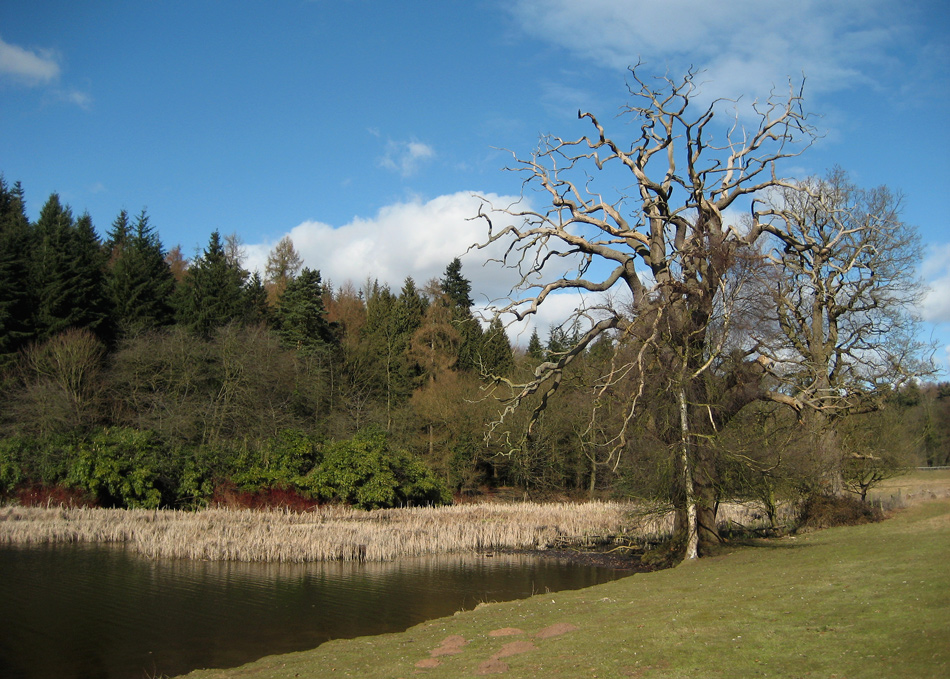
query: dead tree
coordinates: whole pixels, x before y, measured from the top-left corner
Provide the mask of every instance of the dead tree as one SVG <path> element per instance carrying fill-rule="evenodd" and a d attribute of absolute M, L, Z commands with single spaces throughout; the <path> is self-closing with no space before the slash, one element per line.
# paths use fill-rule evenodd
<path fill-rule="evenodd" d="M 498 384 L 510 390 L 495 431 L 503 431 L 510 412 L 533 399 L 533 423 L 559 386 L 563 370 L 605 332 L 619 350 L 610 369 L 592 387 L 594 399 L 625 381 L 625 415 L 605 444 L 614 457 L 627 446 L 631 424 L 643 413 L 645 388 L 665 399 L 667 411 L 675 414 L 664 434 L 675 462 L 677 482 L 671 496 L 687 558 L 695 558 L 720 541 L 715 521 L 716 475 L 713 447 L 705 442 L 744 405 L 761 397 L 793 402 L 787 394 L 765 390 L 766 363 L 753 349 L 733 340 L 744 276 L 734 275 L 763 231 L 754 213 L 751 227 L 742 228 L 726 215 L 754 208 L 752 198 L 774 187 L 793 186 L 778 175 L 778 165 L 810 145 L 816 136 L 801 105 L 801 91 L 790 86 L 788 92 L 749 105 L 741 115 L 737 103 L 721 100 L 701 104 L 695 71 L 680 79 L 642 77 L 637 67 L 630 70 L 630 103 L 621 111 L 634 138 L 629 143 L 609 135 L 595 114 L 579 112 L 579 118 L 589 122 L 594 132 L 576 139 L 546 136 L 530 159 L 515 158 L 511 170 L 524 174 L 521 203 L 511 205 L 484 204 L 478 215 L 487 222 L 488 238 L 476 247 L 505 243 L 501 263 L 519 272 L 519 282 L 509 299 L 498 304 L 497 312 L 520 320 L 532 314 L 554 294 L 566 290 L 603 295 L 575 314 L 589 321 L 589 328 L 567 352 L 541 364 L 530 381 L 518 384 L 499 379 Z M 723 124 L 721 110 L 733 108 Z"/>

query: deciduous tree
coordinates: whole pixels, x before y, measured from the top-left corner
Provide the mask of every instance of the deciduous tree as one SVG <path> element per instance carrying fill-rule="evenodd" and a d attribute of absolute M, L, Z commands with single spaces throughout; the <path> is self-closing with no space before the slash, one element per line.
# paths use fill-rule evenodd
<path fill-rule="evenodd" d="M 792 397 L 831 476 L 824 480 L 838 491 L 841 454 L 847 467 L 854 468 L 855 452 L 840 451 L 833 431 L 839 418 L 882 408 L 889 393 L 931 372 L 926 346 L 919 342 L 917 310 L 925 289 L 916 274 L 922 251 L 916 229 L 901 219 L 901 196 L 882 186 L 871 189 L 858 188 L 839 167 L 822 178 L 810 178 L 773 190 L 769 207 L 761 210 L 761 227 L 773 237 L 766 255 L 772 267 L 765 286 L 773 302 L 767 309 L 767 321 L 752 333 L 756 349 L 769 360 L 770 372 L 781 384 L 781 390 Z"/>
<path fill-rule="evenodd" d="M 478 247 L 506 243 L 503 263 L 518 271 L 522 295 L 497 308 L 519 320 L 535 313 L 555 292 L 625 293 L 625 299 L 600 302 L 574 314 L 587 328 L 569 350 L 540 364 L 532 380 L 522 383 L 503 381 L 511 388 L 507 412 L 540 393 L 539 411 L 559 386 L 564 370 L 603 333 L 615 332 L 639 346 L 625 363 L 614 363 L 595 385 L 595 391 L 619 380 L 638 379 L 640 385 L 630 390 L 624 420 L 614 436 L 604 443 L 617 454 L 627 445 L 631 422 L 640 415 L 646 378 L 663 381 L 659 397 L 672 415 L 663 436 L 678 471 L 672 497 L 687 558 L 708 552 L 719 540 L 715 517 L 717 500 L 714 450 L 705 441 L 747 403 L 765 396 L 762 365 L 740 354 L 728 355 L 730 270 L 763 232 L 753 213 L 753 227 L 744 229 L 731 222 L 728 210 L 748 207 L 748 198 L 780 184 L 779 163 L 801 152 L 814 138 L 797 89 L 754 104 L 740 115 L 721 116 L 729 102 L 700 98 L 696 72 L 676 81 L 668 77 L 645 79 L 636 67 L 630 71 L 630 104 L 623 109 L 635 137 L 628 141 L 609 135 L 594 113 L 578 113 L 593 127 L 593 134 L 570 139 L 547 135 L 530 158 L 515 158 L 514 170 L 524 175 L 524 202 L 513 206 L 492 206 L 487 200 L 479 214 L 488 226 L 488 237 Z M 616 186 L 631 186 L 630 192 L 615 190 Z M 534 207 L 539 195 L 546 204 Z"/>

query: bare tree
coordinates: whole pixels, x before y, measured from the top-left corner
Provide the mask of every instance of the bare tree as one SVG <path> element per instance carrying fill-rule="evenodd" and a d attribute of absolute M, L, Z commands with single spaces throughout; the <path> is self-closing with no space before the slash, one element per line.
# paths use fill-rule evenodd
<path fill-rule="evenodd" d="M 835 437 L 834 424 L 842 417 L 883 408 L 885 397 L 908 382 L 932 372 L 925 345 L 917 340 L 919 323 L 916 311 L 925 289 L 915 273 L 923 252 L 916 229 L 900 220 L 901 197 L 882 186 L 867 191 L 854 185 L 843 170 L 835 167 L 825 178 L 811 178 L 772 192 L 769 209 L 761 211 L 761 228 L 775 237 L 767 254 L 773 272 L 769 279 L 772 304 L 770 310 L 772 335 L 756 333 L 758 350 L 771 361 L 772 373 L 781 383 L 781 390 L 793 398 L 812 437 L 816 460 L 825 470 L 824 484 L 834 491 L 840 490 L 842 451 Z"/>
<path fill-rule="evenodd" d="M 599 335 L 614 333 L 616 346 L 625 348 L 594 387 L 594 398 L 620 382 L 633 381 L 624 390 L 627 401 L 619 432 L 603 443 L 617 456 L 629 442 L 630 426 L 643 411 L 643 393 L 647 387 L 666 400 L 670 416 L 664 436 L 674 460 L 678 483 L 671 498 L 688 559 L 708 551 L 719 539 L 715 521 L 716 487 L 714 450 L 706 440 L 748 402 L 769 396 L 788 401 L 787 394 L 764 392 L 765 365 L 730 344 L 736 286 L 729 273 L 764 231 L 753 213 L 752 226 L 742 229 L 730 223 L 725 212 L 750 207 L 752 197 L 774 187 L 790 185 L 779 178 L 777 164 L 800 153 L 815 138 L 797 89 L 750 106 L 750 119 L 733 112 L 722 125 L 720 112 L 729 102 L 698 103 L 697 73 L 691 72 L 678 81 L 667 77 L 644 79 L 635 67 L 630 72 L 631 103 L 623 109 L 635 138 L 628 144 L 608 135 L 594 113 L 578 113 L 594 127 L 594 134 L 570 140 L 548 135 L 529 159 L 516 158 L 512 170 L 524 173 L 523 202 L 509 206 L 484 204 L 478 215 L 487 222 L 488 239 L 476 247 L 507 243 L 501 263 L 520 272 L 519 292 L 497 309 L 520 320 L 532 314 L 556 292 L 572 290 L 598 294 L 623 290 L 628 299 L 603 302 L 575 312 L 590 324 L 574 346 L 538 366 L 533 379 L 520 384 L 498 378 L 497 383 L 511 389 L 498 429 L 513 409 L 536 397 L 534 421 L 557 389 L 564 371 Z M 544 196 L 545 208 L 533 209 L 531 191 Z"/>

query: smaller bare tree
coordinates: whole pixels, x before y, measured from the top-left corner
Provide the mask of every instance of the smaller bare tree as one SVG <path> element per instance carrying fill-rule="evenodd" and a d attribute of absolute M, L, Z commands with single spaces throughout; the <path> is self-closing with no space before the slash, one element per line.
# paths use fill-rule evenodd
<path fill-rule="evenodd" d="M 774 237 L 766 256 L 773 269 L 768 280 L 772 305 L 768 321 L 755 333 L 757 351 L 768 358 L 781 392 L 791 398 L 811 436 L 820 463 L 832 472 L 826 483 L 832 491 L 840 490 L 841 452 L 834 425 L 842 417 L 883 408 L 887 395 L 912 380 L 931 373 L 934 368 L 927 357 L 930 348 L 919 341 L 917 310 L 925 289 L 915 273 L 921 258 L 921 243 L 915 228 L 900 220 L 901 196 L 884 187 L 863 190 L 852 183 L 844 171 L 836 167 L 823 178 L 812 178 L 773 190 L 770 208 L 760 211 L 760 228 Z"/>

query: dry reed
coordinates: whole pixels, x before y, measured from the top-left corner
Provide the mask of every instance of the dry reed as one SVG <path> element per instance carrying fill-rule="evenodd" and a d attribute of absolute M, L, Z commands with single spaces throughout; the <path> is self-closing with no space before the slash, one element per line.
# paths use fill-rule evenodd
<path fill-rule="evenodd" d="M 305 562 L 339 560 L 387 561 L 403 557 L 448 553 L 506 550 L 541 550 L 576 539 L 578 543 L 622 534 L 628 540 L 651 542 L 669 534 L 673 519 L 668 514 L 646 513 L 629 503 L 594 502 L 590 503 L 465 504 L 444 507 L 392 509 L 367 512 L 339 506 L 327 506 L 303 513 L 215 508 L 198 511 L 14 507 L 0 507 L 0 544 L 91 543 L 124 543 L 149 558 L 286 562 Z M 725 520 L 751 522 L 751 512 L 724 506 L 719 510 Z"/>

